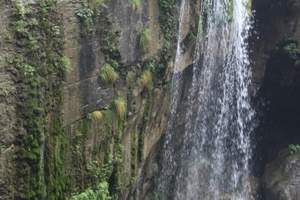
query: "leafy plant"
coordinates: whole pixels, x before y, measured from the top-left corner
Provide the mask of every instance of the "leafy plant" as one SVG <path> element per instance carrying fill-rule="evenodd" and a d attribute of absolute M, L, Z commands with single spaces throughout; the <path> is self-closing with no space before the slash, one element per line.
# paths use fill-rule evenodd
<path fill-rule="evenodd" d="M 75 195 L 69 199 L 72 200 L 110 200 L 112 199 L 110 196 L 108 188 L 109 188 L 109 184 L 105 181 L 101 181 L 103 182 L 100 182 L 96 190 L 92 190 L 91 188 L 88 189 L 82 193 Z"/>
<path fill-rule="evenodd" d="M 89 188 L 90 189 L 88 189 L 82 193 L 78 194 L 79 195 L 75 195 L 69 200 L 95 200 L 97 199 L 97 195 L 96 194 L 93 190 Z"/>
<path fill-rule="evenodd" d="M 151 90 L 153 86 L 152 75 L 151 71 L 149 70 L 145 70 L 142 74 L 139 80 L 139 83 L 142 89 L 145 89 L 149 91 Z"/>
<path fill-rule="evenodd" d="M 87 22 L 92 18 L 94 14 L 93 10 L 86 6 L 84 6 L 84 7 L 77 10 L 76 11 L 75 13 L 78 18 L 83 22 Z"/>
<path fill-rule="evenodd" d="M 163 35 L 162 42 L 164 43 L 160 52 L 160 58 L 159 62 L 161 63 L 160 67 L 161 69 L 161 73 L 156 75 L 162 75 L 164 74 L 169 61 L 171 60 L 174 55 L 172 49 L 174 45 L 173 41 L 175 41 L 176 35 L 177 22 L 176 5 L 177 1 L 175 0 L 159 0 L 159 14 L 160 12 L 159 19 L 160 29 Z"/>
<path fill-rule="evenodd" d="M 145 51 L 149 48 L 151 40 L 151 33 L 149 28 L 145 28 L 140 32 L 139 39 L 139 46 L 141 49 Z"/>
<path fill-rule="evenodd" d="M 114 84 L 119 78 L 119 76 L 117 72 L 115 70 L 111 65 L 106 63 L 106 64 L 103 65 L 100 71 L 100 75 L 99 73 L 101 79 L 105 82 L 110 84 Z"/>
<path fill-rule="evenodd" d="M 298 51 L 298 43 L 294 41 L 287 41 L 286 44 L 284 44 L 282 48 L 283 52 L 291 58 L 293 59 L 297 59 Z"/>
<path fill-rule="evenodd" d="M 109 185 L 108 180 L 109 178 L 112 174 L 113 170 L 113 166 L 114 160 L 112 152 L 108 152 L 108 159 L 106 163 L 101 166 L 101 164 L 97 161 L 93 161 L 88 164 L 88 170 L 93 174 L 93 178 L 99 182 L 95 188 L 89 188 L 83 192 L 82 193 L 73 195 L 70 199 L 71 200 L 111 200 L 112 198 L 109 191 Z"/>
<path fill-rule="evenodd" d="M 21 33 L 23 33 L 27 31 L 26 29 L 28 25 L 28 23 L 26 21 L 22 20 L 18 20 L 15 24 L 15 28 L 16 32 Z"/>
<path fill-rule="evenodd" d="M 300 153 L 300 145 L 298 144 L 290 144 L 288 148 L 291 155 L 292 154 Z"/>
<path fill-rule="evenodd" d="M 65 71 L 70 72 L 72 70 L 71 66 L 71 62 L 69 58 L 67 56 L 63 56 L 61 59 L 62 65 L 64 66 L 65 70 Z"/>
<path fill-rule="evenodd" d="M 159 18 L 161 29 L 164 35 L 165 42 L 167 43 L 163 44 L 168 48 L 170 47 L 170 43 L 172 39 L 173 39 L 175 35 L 176 25 L 176 12 L 175 14 L 176 6 L 176 0 L 159 0 L 160 15 Z"/>
<path fill-rule="evenodd" d="M 34 66 L 28 64 L 24 64 L 23 69 L 23 73 L 25 77 L 33 77 L 36 71 L 36 68 L 35 70 Z"/>
<path fill-rule="evenodd" d="M 78 17 L 82 27 L 82 35 L 85 36 L 91 33 L 92 33 L 94 25 L 94 20 L 93 20 L 95 13 L 94 15 L 94 11 L 85 4 L 82 4 L 84 5 L 80 8 L 76 10 L 75 15 Z"/>

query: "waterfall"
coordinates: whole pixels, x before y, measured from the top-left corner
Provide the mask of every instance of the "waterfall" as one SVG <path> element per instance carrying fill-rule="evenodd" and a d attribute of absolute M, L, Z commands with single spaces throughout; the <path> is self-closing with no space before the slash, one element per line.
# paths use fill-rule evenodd
<path fill-rule="evenodd" d="M 162 198 L 161 195 L 166 190 L 169 185 L 171 181 L 169 178 L 173 173 L 176 166 L 175 158 L 174 156 L 176 152 L 171 143 L 174 136 L 173 131 L 175 127 L 176 121 L 176 115 L 178 107 L 180 95 L 180 89 L 182 82 L 182 71 L 180 68 L 183 66 L 180 66 L 182 59 L 182 49 L 181 44 L 183 40 L 183 28 L 184 18 L 189 6 L 186 2 L 186 0 L 182 0 L 180 5 L 179 16 L 178 26 L 177 39 L 176 52 L 175 59 L 173 67 L 173 72 L 171 86 L 171 94 L 170 113 L 170 117 L 168 123 L 166 137 L 164 143 L 163 152 L 162 175 L 159 181 L 159 190 L 160 198 Z"/>
<path fill-rule="evenodd" d="M 171 192 L 168 198 L 179 200 L 185 199 L 190 200 L 247 200 L 254 199 L 249 164 L 252 152 L 251 135 L 253 128 L 254 111 L 251 106 L 248 88 L 251 83 L 251 73 L 247 45 L 247 40 L 251 23 L 249 9 L 252 0 L 202 0 L 196 49 L 194 53 L 193 74 L 192 84 L 189 91 L 189 106 L 186 111 L 185 128 L 181 136 L 181 148 L 175 148 L 171 141 L 174 136 L 178 101 L 178 84 L 180 77 L 176 72 L 173 78 L 171 115 L 164 148 L 163 168 L 161 179 L 163 187 L 160 192 Z M 180 50 L 180 24 L 179 31 L 176 60 Z M 181 4 L 180 23 L 184 10 L 185 0 Z"/>

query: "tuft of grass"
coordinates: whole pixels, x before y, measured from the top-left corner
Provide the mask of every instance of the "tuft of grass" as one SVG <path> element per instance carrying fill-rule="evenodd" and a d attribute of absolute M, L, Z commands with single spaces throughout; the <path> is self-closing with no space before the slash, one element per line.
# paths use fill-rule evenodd
<path fill-rule="evenodd" d="M 134 72 L 130 71 L 127 73 L 126 80 L 126 84 L 129 86 L 131 86 L 133 83 L 135 79 L 135 75 Z"/>
<path fill-rule="evenodd" d="M 109 84 L 113 84 L 114 83 L 119 79 L 119 75 L 118 74 L 115 70 L 111 65 L 106 63 L 106 64 L 103 65 L 100 71 L 100 74 L 99 75 L 101 79 L 102 80 L 107 83 Z"/>
<path fill-rule="evenodd" d="M 140 8 L 142 3 L 141 1 L 143 0 L 130 0 L 131 5 L 133 10 L 136 10 Z"/>
<path fill-rule="evenodd" d="M 145 28 L 140 32 L 139 37 L 139 47 L 144 51 L 145 51 L 149 48 L 151 40 L 151 33 L 149 28 Z"/>
<path fill-rule="evenodd" d="M 126 112 L 126 103 L 123 97 L 120 97 L 116 98 L 113 102 L 113 108 L 115 112 L 119 119 L 124 119 Z"/>
<path fill-rule="evenodd" d="M 145 89 L 149 91 L 152 89 L 153 85 L 152 74 L 150 70 L 145 70 L 142 74 L 139 80 L 140 87 L 143 89 Z"/>
<path fill-rule="evenodd" d="M 103 113 L 100 111 L 95 111 L 91 113 L 91 118 L 93 121 L 97 121 L 98 122 L 102 121 L 103 117 Z"/>

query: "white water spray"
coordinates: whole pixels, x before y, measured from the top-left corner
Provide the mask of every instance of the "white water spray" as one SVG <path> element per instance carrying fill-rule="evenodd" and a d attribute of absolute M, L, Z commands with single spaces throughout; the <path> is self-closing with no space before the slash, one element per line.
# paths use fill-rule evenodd
<path fill-rule="evenodd" d="M 171 110 L 171 125 L 168 130 L 164 150 L 167 154 L 167 161 L 169 171 L 168 175 L 175 176 L 173 184 L 173 190 L 172 199 L 180 200 L 184 199 L 191 200 L 218 200 L 222 199 L 239 200 L 248 200 L 255 199 L 251 183 L 249 162 L 251 158 L 251 134 L 253 130 L 254 113 L 250 103 L 249 88 L 251 84 L 251 75 L 247 45 L 250 26 L 250 19 L 249 10 L 250 0 L 203 0 L 201 4 L 201 14 L 199 22 L 199 30 L 193 65 L 193 79 L 189 94 L 189 106 L 186 117 L 185 130 L 182 136 L 182 148 L 177 151 L 170 143 L 174 130 L 178 99 L 174 98 L 178 96 L 176 79 L 173 78 L 172 97 L 172 104 L 177 106 Z M 177 47 L 176 60 L 180 54 L 180 42 Z M 174 156 L 178 157 L 175 162 Z"/>

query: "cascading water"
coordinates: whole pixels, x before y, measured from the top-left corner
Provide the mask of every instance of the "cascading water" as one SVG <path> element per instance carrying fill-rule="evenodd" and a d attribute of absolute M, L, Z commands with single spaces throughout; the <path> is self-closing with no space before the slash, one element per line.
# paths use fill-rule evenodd
<path fill-rule="evenodd" d="M 248 37 L 250 25 L 250 15 L 249 8 L 252 0 L 203 0 L 201 4 L 201 14 L 199 22 L 199 29 L 193 65 L 193 79 L 189 94 L 189 107 L 186 112 L 185 130 L 182 134 L 182 147 L 178 149 L 172 145 L 173 130 L 176 116 L 177 100 L 176 84 L 178 84 L 178 77 L 173 78 L 173 94 L 172 105 L 176 107 L 172 109 L 169 127 L 164 148 L 163 166 L 160 193 L 171 192 L 167 199 L 185 200 L 219 200 L 223 199 L 238 200 L 247 200 L 254 199 L 251 183 L 249 162 L 251 158 L 251 134 L 253 127 L 254 112 L 251 107 L 248 89 L 251 83 L 251 75 L 246 41 Z M 181 18 L 185 9 L 181 9 Z M 182 4 L 184 8 L 185 1 L 183 0 Z M 180 37 L 180 25 L 179 27 L 179 39 Z"/>
<path fill-rule="evenodd" d="M 188 11 L 188 6 L 189 6 L 186 2 L 186 0 L 182 0 L 180 5 L 179 22 L 177 38 L 176 53 L 173 71 L 171 90 L 171 101 L 170 116 L 168 124 L 166 136 L 164 144 L 163 161 L 162 165 L 163 167 L 162 173 L 161 180 L 159 180 L 160 185 L 159 192 L 161 195 L 166 189 L 167 191 L 166 185 L 169 186 L 170 180 L 166 177 L 170 177 L 174 170 L 176 166 L 176 162 L 174 160 L 175 149 L 173 147 L 170 143 L 171 143 L 174 136 L 173 131 L 175 127 L 176 119 L 176 115 L 178 107 L 180 95 L 180 89 L 182 82 L 182 72 L 180 64 L 182 59 L 182 52 L 181 43 L 183 39 L 183 26 L 185 13 Z"/>

